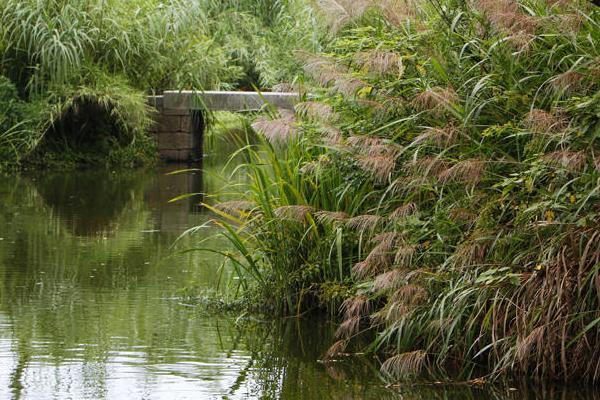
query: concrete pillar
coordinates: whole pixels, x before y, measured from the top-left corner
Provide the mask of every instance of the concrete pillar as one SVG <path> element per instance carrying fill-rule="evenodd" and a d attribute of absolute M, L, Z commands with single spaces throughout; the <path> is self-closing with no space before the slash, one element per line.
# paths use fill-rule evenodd
<path fill-rule="evenodd" d="M 154 116 L 154 123 L 149 129 L 148 134 L 155 139 L 157 144 L 160 158 L 166 161 L 175 162 L 196 162 L 201 160 L 202 156 L 202 151 L 204 127 L 204 119 L 201 110 L 181 109 L 164 108 L 164 101 L 162 96 L 151 96 L 148 103 L 157 110 Z"/>

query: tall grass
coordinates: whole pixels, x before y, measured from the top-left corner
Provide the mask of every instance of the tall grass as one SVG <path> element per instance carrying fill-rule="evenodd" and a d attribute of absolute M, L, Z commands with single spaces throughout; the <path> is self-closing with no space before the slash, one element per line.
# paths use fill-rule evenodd
<path fill-rule="evenodd" d="M 159 93 L 168 89 L 201 89 L 269 88 L 282 81 L 291 81 L 301 66 L 293 56 L 294 49 L 318 50 L 320 36 L 310 7 L 303 0 L 269 1 L 252 2 L 246 1 L 224 2 L 212 0 L 180 1 L 137 0 L 125 2 L 114 0 L 89 1 L 79 0 L 5 0 L 0 5 L 0 73 L 15 83 L 21 98 L 35 103 L 40 112 L 30 117 L 36 120 L 32 144 L 51 131 L 48 127 L 56 122 L 56 115 L 66 115 L 65 107 L 75 110 L 80 100 L 95 101 L 98 106 L 107 107 L 106 114 L 115 118 L 110 123 L 130 137 L 133 125 L 141 142 L 148 114 L 143 95 L 150 93 Z"/>
<path fill-rule="evenodd" d="M 247 168 L 253 184 L 244 202 L 222 204 L 220 210 L 236 217 L 236 224 L 227 226 L 229 238 L 244 244 L 242 265 L 256 270 L 258 292 L 288 313 L 298 314 L 316 307 L 340 309 L 338 340 L 325 356 L 332 361 L 352 348 L 354 338 L 371 331 L 377 338 L 367 350 L 383 353 L 382 372 L 391 380 L 427 373 L 438 375 L 443 371 L 461 379 L 507 377 L 600 382 L 600 313 L 598 203 L 600 175 L 598 136 L 600 132 L 598 60 L 600 11 L 586 2 L 505 1 L 468 3 L 449 0 L 416 2 L 338 2 L 324 9 L 337 36 L 323 54 L 306 55 L 305 70 L 314 83 L 313 96 L 298 106 L 295 117 L 284 113 L 257 121 L 254 127 L 272 142 L 265 157 L 253 157 Z"/>

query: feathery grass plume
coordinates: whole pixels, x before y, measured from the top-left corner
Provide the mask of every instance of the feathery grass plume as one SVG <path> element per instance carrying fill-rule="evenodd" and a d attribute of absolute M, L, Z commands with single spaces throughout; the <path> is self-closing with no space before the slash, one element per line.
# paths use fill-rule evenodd
<path fill-rule="evenodd" d="M 355 54 L 354 59 L 356 63 L 369 73 L 377 74 L 378 76 L 385 75 L 392 75 L 399 78 L 403 75 L 405 69 L 402 60 L 402 56 L 397 53 L 389 51 L 385 51 L 378 49 L 373 49 L 368 51 Z"/>
<path fill-rule="evenodd" d="M 456 126 L 452 125 L 448 125 L 442 128 L 434 127 L 425 128 L 425 131 L 415 138 L 412 143 L 417 144 L 424 142 L 430 141 L 440 147 L 446 147 L 455 143 L 459 139 L 460 135 L 460 131 Z"/>
<path fill-rule="evenodd" d="M 414 97 L 412 103 L 415 108 L 421 111 L 429 111 L 437 116 L 441 116 L 443 113 L 454 105 L 458 103 L 459 99 L 458 95 L 454 89 L 450 87 L 433 87 L 427 89 Z"/>
<path fill-rule="evenodd" d="M 416 15 L 417 2 L 413 0 L 381 0 L 379 3 L 379 7 L 385 20 L 392 25 L 399 26 L 405 23 L 406 21 L 415 19 Z"/>
<path fill-rule="evenodd" d="M 415 306 L 419 305 L 423 303 L 427 300 L 429 296 L 427 290 L 421 286 L 413 284 L 406 284 L 396 290 L 392 295 L 390 300 L 393 302 L 401 302 L 407 305 L 411 306 Z"/>
<path fill-rule="evenodd" d="M 482 264 L 486 258 L 490 245 L 491 240 L 482 232 L 476 231 L 465 241 L 458 245 L 453 257 L 455 266 L 462 267 Z"/>
<path fill-rule="evenodd" d="M 543 159 L 549 164 L 554 166 L 561 167 L 570 171 L 580 171 L 585 167 L 587 159 L 586 155 L 584 151 L 575 151 L 562 150 L 556 151 L 544 155 Z"/>
<path fill-rule="evenodd" d="M 395 254 L 394 263 L 398 266 L 405 267 L 409 267 L 412 263 L 413 258 L 417 251 L 417 246 L 408 244 L 404 244 L 399 246 L 396 250 Z"/>
<path fill-rule="evenodd" d="M 570 70 L 560 74 L 554 77 L 550 80 L 550 85 L 553 91 L 559 93 L 567 95 L 571 94 L 575 92 L 580 91 L 584 89 L 583 80 L 584 82 L 584 75 L 579 72 Z"/>
<path fill-rule="evenodd" d="M 355 96 L 358 91 L 363 89 L 370 85 L 366 82 L 356 77 L 348 75 L 339 75 L 334 81 L 332 87 L 333 91 L 350 97 Z"/>
<path fill-rule="evenodd" d="M 372 288 L 373 292 L 380 292 L 395 289 L 404 282 L 406 272 L 401 269 L 396 269 L 389 271 L 385 272 L 375 277 Z"/>
<path fill-rule="evenodd" d="M 358 98 L 354 100 L 357 105 L 363 108 L 368 109 L 374 119 L 380 120 L 384 119 L 389 118 L 390 112 L 386 105 L 380 101 L 371 99 Z"/>
<path fill-rule="evenodd" d="M 365 260 L 365 262 L 368 266 L 368 270 L 371 272 L 376 272 L 381 271 L 390 266 L 392 262 L 392 258 L 393 250 L 397 243 L 402 241 L 403 239 L 401 234 L 394 232 L 388 232 L 386 233 L 380 234 L 371 239 L 371 243 L 376 243 L 376 246 L 371 251 Z"/>
<path fill-rule="evenodd" d="M 331 163 L 330 159 L 325 153 L 316 160 L 311 161 L 306 163 L 300 168 L 300 172 L 307 174 L 319 173 L 323 168 Z"/>
<path fill-rule="evenodd" d="M 327 124 L 320 127 L 319 130 L 322 135 L 324 143 L 325 143 L 331 146 L 338 146 L 341 144 L 343 137 L 341 130 L 334 126 L 329 124 Z"/>
<path fill-rule="evenodd" d="M 372 4 L 372 1 L 368 0 L 317 0 L 317 5 L 326 18 L 331 34 L 335 34 L 344 26 L 353 20 L 363 15 Z"/>
<path fill-rule="evenodd" d="M 263 134 L 268 141 L 274 144 L 287 142 L 298 135 L 298 127 L 293 115 L 290 113 L 280 112 L 280 118 L 271 120 L 264 117 L 260 117 L 251 125 L 253 129 L 262 134 Z"/>
<path fill-rule="evenodd" d="M 306 61 L 303 68 L 306 73 L 322 86 L 327 86 L 346 73 L 341 70 L 339 66 L 330 58 L 324 56 L 310 55 L 308 56 L 304 55 Z"/>
<path fill-rule="evenodd" d="M 555 133 L 565 131 L 568 121 L 564 117 L 539 109 L 532 109 L 526 116 L 523 122 L 531 130 L 536 133 Z"/>
<path fill-rule="evenodd" d="M 337 341 L 331 346 L 329 348 L 326 352 L 323 358 L 326 362 L 335 360 L 341 356 L 344 352 L 349 344 L 349 340 L 344 339 Z"/>
<path fill-rule="evenodd" d="M 470 210 L 465 208 L 457 207 L 458 208 L 453 208 L 450 212 L 450 216 L 453 221 L 457 221 L 464 222 L 473 223 L 476 219 L 478 215 L 474 212 Z"/>
<path fill-rule="evenodd" d="M 376 246 L 368 255 L 364 261 L 364 271 L 359 270 L 360 266 L 357 267 L 357 276 L 361 276 L 361 272 L 365 272 L 367 275 L 362 275 L 361 277 L 371 276 L 375 273 L 381 272 L 390 266 L 392 262 L 391 256 L 391 252 L 386 250 L 383 246 Z"/>
<path fill-rule="evenodd" d="M 574 13 L 564 14 L 566 13 L 562 13 L 557 15 L 552 16 L 551 20 L 552 26 L 558 28 L 559 31 L 567 35 L 577 34 L 581 29 L 584 21 L 584 17 L 582 15 Z"/>
<path fill-rule="evenodd" d="M 367 230 L 373 230 L 379 226 L 383 222 L 383 218 L 378 215 L 370 215 L 366 214 L 353 217 L 346 221 L 346 226 L 349 228 L 354 229 L 361 233 Z"/>
<path fill-rule="evenodd" d="M 439 178 L 442 182 L 455 182 L 472 185 L 476 185 L 480 182 L 484 175 L 485 169 L 485 162 L 477 159 L 470 159 L 468 160 L 464 160 L 459 162 L 448 169 L 441 172 L 440 171 Z"/>
<path fill-rule="evenodd" d="M 371 311 L 371 303 L 368 297 L 363 295 L 359 295 L 345 299 L 340 308 L 340 312 L 344 315 L 347 320 L 353 317 L 360 317 L 367 316 Z"/>
<path fill-rule="evenodd" d="M 341 338 L 348 339 L 356 335 L 360 331 L 360 326 L 361 316 L 353 316 L 343 321 L 338 327 L 335 333 L 336 338 Z"/>
<path fill-rule="evenodd" d="M 425 157 L 412 160 L 406 164 L 406 167 L 414 173 L 415 175 L 425 177 L 437 177 L 444 171 L 448 168 L 448 163 L 444 160 L 439 157 L 432 157 Z"/>
<path fill-rule="evenodd" d="M 215 208 L 227 214 L 238 216 L 249 213 L 251 211 L 256 207 L 256 204 L 250 201 L 236 200 L 238 201 L 233 201 L 223 202 L 216 205 L 215 204 Z"/>
<path fill-rule="evenodd" d="M 347 143 L 355 148 L 364 154 L 369 154 L 369 149 L 373 147 L 378 146 L 385 144 L 385 143 L 382 139 L 375 137 L 353 135 L 347 138 Z"/>
<path fill-rule="evenodd" d="M 529 357 L 535 346 L 540 352 L 544 347 L 544 341 L 547 330 L 545 326 L 540 326 L 533 329 L 526 337 L 518 339 L 516 346 L 516 357 L 519 362 L 523 362 Z"/>
<path fill-rule="evenodd" d="M 397 232 L 385 232 L 375 236 L 371 239 L 371 243 L 376 244 L 376 248 L 380 251 L 387 252 L 391 251 L 394 246 L 399 242 L 403 242 L 403 235 Z"/>
<path fill-rule="evenodd" d="M 330 224 L 337 223 L 347 220 L 349 216 L 346 212 L 332 211 L 320 211 L 315 214 L 316 219 L 320 224 L 324 224 L 326 225 Z"/>
<path fill-rule="evenodd" d="M 372 314 L 371 315 L 371 324 L 373 325 L 388 324 L 398 322 L 406 319 L 410 317 L 411 313 L 414 311 L 414 307 L 407 306 L 401 302 L 396 302 L 388 301 L 380 310 Z"/>
<path fill-rule="evenodd" d="M 274 214 L 279 218 L 295 221 L 303 223 L 307 222 L 307 218 L 310 213 L 312 213 L 313 209 L 312 207 L 304 205 L 289 205 L 285 206 L 280 206 L 274 210 Z"/>
<path fill-rule="evenodd" d="M 303 174 L 313 174 L 317 172 L 319 168 L 319 162 L 316 160 L 312 160 L 314 161 L 307 162 L 300 168 L 300 172 Z"/>
<path fill-rule="evenodd" d="M 352 274 L 355 279 L 360 280 L 370 277 L 374 276 L 378 269 L 378 265 L 375 265 L 368 260 L 364 260 L 357 263 L 352 267 Z"/>
<path fill-rule="evenodd" d="M 536 20 L 520 12 L 518 3 L 514 0 L 478 0 L 475 7 L 486 16 L 490 22 L 492 26 L 496 31 L 510 34 L 520 32 L 533 34 L 537 26 Z"/>
<path fill-rule="evenodd" d="M 362 150 L 365 151 L 366 149 L 366 155 L 375 157 L 377 156 L 381 156 L 397 159 L 400 155 L 403 149 L 398 145 L 390 143 L 383 143 L 381 144 L 375 144 Z"/>
<path fill-rule="evenodd" d="M 506 38 L 507 43 L 513 47 L 517 52 L 522 53 L 529 53 L 529 50 L 531 50 L 531 46 L 535 40 L 536 40 L 537 36 L 529 33 L 523 32 L 517 32 L 512 34 Z"/>
<path fill-rule="evenodd" d="M 282 93 L 289 92 L 293 92 L 303 94 L 307 92 L 307 90 L 306 86 L 298 83 L 278 83 L 280 84 L 273 85 L 271 89 L 274 92 Z"/>
<path fill-rule="evenodd" d="M 388 358 L 382 365 L 380 370 L 384 374 L 391 377 L 398 378 L 417 375 L 421 372 L 427 357 L 427 353 L 422 350 L 415 350 L 417 351 L 407 352 Z"/>
<path fill-rule="evenodd" d="M 390 219 L 397 220 L 401 220 L 415 214 L 418 210 L 418 208 L 416 204 L 411 202 L 403 205 L 395 209 L 390 215 Z"/>
<path fill-rule="evenodd" d="M 356 157 L 357 162 L 361 169 L 370 174 L 374 178 L 376 183 L 381 184 L 385 183 L 390 177 L 396 166 L 396 158 L 387 156 L 376 156 L 360 155 Z"/>
<path fill-rule="evenodd" d="M 322 102 L 310 101 L 298 103 L 295 107 L 295 111 L 303 117 L 307 118 L 314 121 L 330 122 L 336 120 L 336 114 L 331 106 Z"/>

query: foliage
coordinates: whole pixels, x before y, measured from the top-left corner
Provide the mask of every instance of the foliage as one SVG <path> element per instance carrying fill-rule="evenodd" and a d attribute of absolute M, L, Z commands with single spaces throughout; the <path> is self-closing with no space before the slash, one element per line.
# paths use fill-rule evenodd
<path fill-rule="evenodd" d="M 270 142 L 266 157 L 249 147 L 250 162 L 246 167 L 252 183 L 244 201 L 223 204 L 215 209 L 225 219 L 226 234 L 242 255 L 230 258 L 246 282 L 286 313 L 298 314 L 316 307 L 341 307 L 338 340 L 325 356 L 334 360 L 357 337 L 371 331 L 377 338 L 367 350 L 378 350 L 388 356 L 381 369 L 392 380 L 424 372 L 454 371 L 460 378 L 473 379 L 484 368 L 494 376 L 530 376 L 536 379 L 600 381 L 600 309 L 598 205 L 600 174 L 598 138 L 600 131 L 599 71 L 600 11 L 587 3 L 503 0 L 478 2 L 437 1 L 417 2 L 335 2 L 332 27 L 339 32 L 323 54 L 306 56 L 305 72 L 318 87 L 297 108 L 295 117 L 284 112 L 253 124 Z"/>
<path fill-rule="evenodd" d="M 142 105 L 143 95 L 171 89 L 224 89 L 261 87 L 268 88 L 283 80 L 290 80 L 298 71 L 300 66 L 293 56 L 293 49 L 317 50 L 319 39 L 311 9 L 301 0 L 263 0 L 259 2 L 240 1 L 224 2 L 212 0 L 180 1 L 139 0 L 126 2 L 114 0 L 89 1 L 81 0 L 6 0 L 0 4 L 0 72 L 14 82 L 21 98 L 36 104 L 35 124 L 27 132 L 2 130 L 3 140 L 1 145 L 21 160 L 44 137 L 54 133 L 53 124 L 74 125 L 71 121 L 58 121 L 57 117 L 72 116 L 81 101 L 93 102 L 107 119 L 102 124 L 118 128 L 112 140 L 120 146 L 128 146 L 131 142 L 122 143 L 122 135 L 131 136 L 133 129 L 141 139 L 150 111 Z M 14 136 L 29 136 L 27 150 L 16 149 L 4 143 Z M 48 155 L 48 148 L 39 148 L 37 152 L 51 158 L 61 155 L 60 151 Z M 108 151 L 98 159 L 106 161 Z M 58 149 L 69 155 L 71 149 Z"/>

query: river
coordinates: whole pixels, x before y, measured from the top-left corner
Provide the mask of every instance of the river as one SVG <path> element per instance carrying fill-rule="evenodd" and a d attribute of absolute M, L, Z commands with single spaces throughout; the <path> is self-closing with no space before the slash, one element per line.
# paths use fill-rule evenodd
<path fill-rule="evenodd" d="M 168 202 L 180 194 L 204 192 L 210 202 L 210 194 L 218 192 L 226 180 L 221 171 L 221 163 L 217 161 L 199 171 L 170 175 L 181 166 L 164 166 L 137 172 L 90 171 L 27 174 L 0 178 L 0 399 L 276 399 L 497 399 L 600 398 L 589 392 L 572 389 L 540 392 L 511 389 L 485 390 L 463 385 L 405 384 L 389 389 L 378 376 L 376 361 L 364 360 L 325 366 L 318 359 L 333 340 L 334 326 L 326 321 L 258 318 L 199 306 L 189 295 L 214 293 L 235 285 L 235 279 L 217 256 L 204 252 L 184 252 L 204 240 L 202 246 L 225 250 L 228 244 L 215 237 L 216 228 L 208 225 L 193 234 L 180 237 L 187 229 L 205 224 L 211 216 L 197 205 L 199 197 Z"/>

